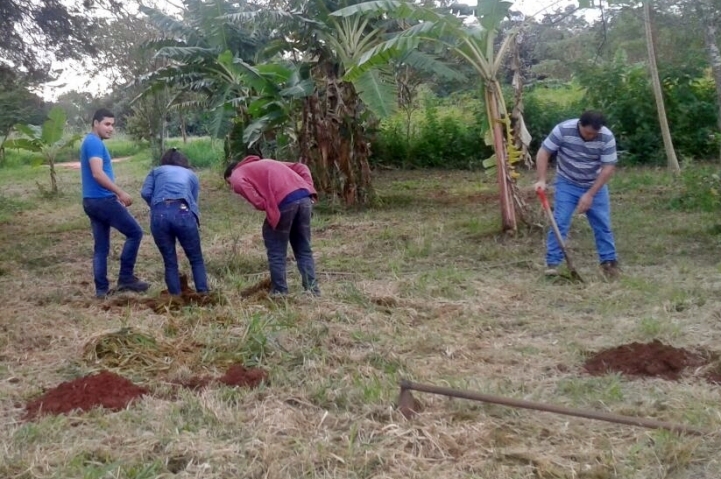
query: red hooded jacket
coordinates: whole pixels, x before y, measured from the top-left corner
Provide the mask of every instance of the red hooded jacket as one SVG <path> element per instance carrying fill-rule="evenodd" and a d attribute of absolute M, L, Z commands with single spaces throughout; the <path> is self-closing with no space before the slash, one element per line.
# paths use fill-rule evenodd
<path fill-rule="evenodd" d="M 255 155 L 244 158 L 232 172 L 228 180 L 236 193 L 242 196 L 257 209 L 266 213 L 267 219 L 271 227 L 276 228 L 280 218 L 280 212 L 278 206 L 289 194 L 301 189 L 307 189 L 312 198 L 317 196 L 309 168 L 305 164 L 283 162 L 271 159 L 262 159 Z"/>

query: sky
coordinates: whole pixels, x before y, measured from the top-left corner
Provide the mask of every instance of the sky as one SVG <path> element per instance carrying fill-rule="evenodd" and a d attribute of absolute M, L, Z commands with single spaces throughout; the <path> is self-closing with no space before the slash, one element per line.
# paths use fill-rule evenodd
<path fill-rule="evenodd" d="M 53 68 L 62 68 L 63 72 L 56 81 L 46 84 L 39 93 L 45 100 L 52 101 L 56 99 L 58 95 L 71 90 L 87 91 L 95 95 L 103 93 L 104 83 L 101 79 L 92 79 L 82 73 L 82 68 L 76 63 L 67 63 L 63 64 L 56 64 Z M 542 16 L 543 14 L 552 12 L 558 8 L 563 8 L 568 5 L 576 4 L 576 0 L 515 0 L 512 9 L 519 10 L 524 14 L 530 16 Z M 460 3 L 465 3 L 471 5 L 476 5 L 476 0 L 459 0 Z M 163 0 L 158 0 L 155 4 L 162 9 Z"/>

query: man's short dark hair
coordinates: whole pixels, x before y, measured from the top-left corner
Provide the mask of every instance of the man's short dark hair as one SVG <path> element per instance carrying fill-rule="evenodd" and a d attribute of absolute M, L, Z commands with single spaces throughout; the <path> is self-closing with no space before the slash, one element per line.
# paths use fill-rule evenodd
<path fill-rule="evenodd" d="M 106 118 L 115 118 L 114 114 L 109 110 L 105 108 L 101 108 L 96 111 L 93 116 L 92 123 L 90 124 L 94 125 L 97 120 L 97 122 L 101 122 Z"/>
<path fill-rule="evenodd" d="M 234 161 L 229 164 L 226 168 L 224 174 L 224 179 L 227 180 L 232 174 L 233 170 L 237 167 L 240 162 L 241 161 Z"/>
<path fill-rule="evenodd" d="M 160 165 L 170 165 L 183 167 L 189 169 L 191 168 L 190 163 L 187 157 L 176 148 L 171 148 L 165 152 L 165 154 L 161 158 Z"/>
<path fill-rule="evenodd" d="M 582 113 L 579 119 L 580 124 L 583 128 L 589 126 L 596 131 L 600 131 L 602 127 L 606 125 L 606 120 L 603 114 L 597 111 L 590 110 Z"/>

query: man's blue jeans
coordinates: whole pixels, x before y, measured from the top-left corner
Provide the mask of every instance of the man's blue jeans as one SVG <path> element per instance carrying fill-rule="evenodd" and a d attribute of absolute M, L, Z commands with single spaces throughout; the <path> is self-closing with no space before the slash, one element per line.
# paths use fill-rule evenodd
<path fill-rule="evenodd" d="M 287 247 L 289 242 L 294 253 L 304 289 L 316 294 L 320 293 L 315 276 L 315 268 L 311 244 L 311 231 L 310 227 L 312 207 L 311 198 L 303 198 L 281 208 L 281 216 L 277 226 L 274 230 L 267 221 L 264 222 L 262 231 L 267 253 L 272 286 L 271 293 L 286 294 L 288 290 L 286 279 L 286 267 Z"/>
<path fill-rule="evenodd" d="M 199 229 L 197 219 L 184 202 L 180 200 L 161 202 L 151 207 L 151 231 L 155 242 L 163 258 L 165 269 L 165 281 L 170 295 L 181 295 L 181 287 L 176 247 L 176 238 L 183 249 L 190 263 L 196 290 L 200 293 L 208 292 L 207 275 L 202 254 Z"/>
<path fill-rule="evenodd" d="M 611 227 L 609 194 L 607 185 L 604 185 L 596 194 L 590 208 L 586 213 L 587 218 L 594 234 L 599 261 L 603 262 L 617 259 L 614 237 Z M 572 217 L 581 197 L 588 191 L 589 187 L 578 186 L 558 176 L 555 184 L 554 217 L 565 242 L 571 225 Z M 558 266 L 564 258 L 563 253 L 552 230 L 548 234 L 546 260 L 548 266 Z"/>
<path fill-rule="evenodd" d="M 126 237 L 120 259 L 120 269 L 118 279 L 119 284 L 135 282 L 134 269 L 140 244 L 143 236 L 143 231 L 141 227 L 125 206 L 120 203 L 116 196 L 107 198 L 83 198 L 83 207 L 86 214 L 90 219 L 94 243 L 93 270 L 96 294 L 104 294 L 108 292 L 109 286 L 107 275 L 107 260 L 110 249 L 110 227 L 114 228 Z"/>

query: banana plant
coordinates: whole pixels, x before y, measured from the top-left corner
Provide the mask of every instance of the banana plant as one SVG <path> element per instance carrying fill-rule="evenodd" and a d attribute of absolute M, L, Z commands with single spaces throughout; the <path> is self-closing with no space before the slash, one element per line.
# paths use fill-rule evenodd
<path fill-rule="evenodd" d="M 36 153 L 40 162 L 48 165 L 50 170 L 51 192 L 54 195 L 58 193 L 55 165 L 58 154 L 64 149 L 80 139 L 80 135 L 74 135 L 70 137 L 65 137 L 64 132 L 66 121 L 66 112 L 60 107 L 56 106 L 51 109 L 46 120 L 42 126 L 19 124 L 15 126 L 15 130 L 23 136 L 6 141 L 5 148 L 25 150 Z"/>
<path fill-rule="evenodd" d="M 470 24 L 455 16 L 436 9 L 401 0 L 376 0 L 353 5 L 333 12 L 333 16 L 344 18 L 359 16 L 363 17 L 404 19 L 414 24 L 364 52 L 347 72 L 345 78 L 349 81 L 354 81 L 373 69 L 390 62 L 405 52 L 416 50 L 423 43 L 428 42 L 438 44 L 469 64 L 478 74 L 484 86 L 484 96 L 495 155 L 484 164 L 496 166 L 500 196 L 502 227 L 504 231 L 513 232 L 517 231 L 516 207 L 522 208 L 523 204 L 515 183 L 514 164 L 521 160 L 521 155 L 507 139 L 512 127 L 498 80 L 498 73 L 511 44 L 515 40 L 516 30 L 510 30 L 496 50 L 495 43 L 502 22 L 508 15 L 512 2 L 500 0 L 479 0 L 476 10 L 476 21 Z"/>

